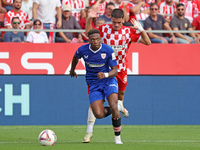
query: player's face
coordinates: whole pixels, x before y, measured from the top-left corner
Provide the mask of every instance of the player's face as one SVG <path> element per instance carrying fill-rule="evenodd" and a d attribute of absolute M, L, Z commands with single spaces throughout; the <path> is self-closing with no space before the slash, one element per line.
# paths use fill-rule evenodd
<path fill-rule="evenodd" d="M 89 36 L 89 42 L 91 45 L 92 50 L 97 50 L 101 47 L 100 46 L 101 41 L 100 34 L 96 33 L 92 34 Z"/>
<path fill-rule="evenodd" d="M 120 30 L 123 23 L 123 18 L 116 18 L 112 17 L 111 19 L 112 23 L 112 27 L 113 29 L 118 31 L 119 30 Z"/>
<path fill-rule="evenodd" d="M 15 9 L 20 9 L 22 5 L 22 0 L 15 0 L 15 2 L 13 4 Z"/>

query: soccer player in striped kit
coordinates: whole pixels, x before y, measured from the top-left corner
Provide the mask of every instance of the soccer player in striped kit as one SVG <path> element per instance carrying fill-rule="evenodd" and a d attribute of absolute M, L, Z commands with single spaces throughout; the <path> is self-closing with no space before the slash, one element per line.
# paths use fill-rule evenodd
<path fill-rule="evenodd" d="M 139 22 L 133 19 L 132 18 L 131 22 L 134 26 L 130 27 L 123 26 L 124 14 L 123 10 L 119 9 L 115 9 L 112 11 L 111 18 L 112 24 L 106 24 L 102 25 L 97 29 L 100 31 L 100 35 L 102 40 L 102 43 L 106 44 L 110 46 L 114 49 L 117 62 L 118 72 L 117 77 L 116 75 L 119 88 L 118 93 L 118 109 L 122 114 L 123 116 L 128 117 L 129 115 L 128 111 L 124 108 L 123 103 L 123 102 L 125 91 L 127 84 L 127 60 L 126 55 L 131 42 L 138 42 L 142 43 L 146 45 L 150 45 L 152 43 L 151 42 L 147 34 Z M 88 118 L 87 123 L 88 125 L 86 134 L 82 142 L 84 143 L 88 143 L 92 137 L 93 135 L 93 126 L 96 118 L 94 116 L 92 112 L 91 108 L 89 108 L 88 113 Z M 88 31 L 92 29 L 92 18 L 96 17 L 96 10 L 92 9 L 88 15 L 87 21 L 86 24 L 86 33 L 87 35 Z"/>

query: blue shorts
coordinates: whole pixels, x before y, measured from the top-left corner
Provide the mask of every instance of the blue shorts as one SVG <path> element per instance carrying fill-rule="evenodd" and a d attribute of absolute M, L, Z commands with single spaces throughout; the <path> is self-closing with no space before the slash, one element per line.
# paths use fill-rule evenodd
<path fill-rule="evenodd" d="M 116 78 L 106 78 L 108 79 L 106 83 L 104 84 L 103 82 L 97 85 L 91 85 L 93 86 L 92 89 L 93 90 L 89 90 L 89 94 L 90 104 L 95 101 L 100 100 L 105 100 L 105 97 L 108 98 L 110 94 L 111 95 L 113 93 L 117 93 L 118 95 L 118 86 Z M 90 85 L 89 88 L 90 89 Z M 95 88 L 93 87 L 95 86 Z"/>

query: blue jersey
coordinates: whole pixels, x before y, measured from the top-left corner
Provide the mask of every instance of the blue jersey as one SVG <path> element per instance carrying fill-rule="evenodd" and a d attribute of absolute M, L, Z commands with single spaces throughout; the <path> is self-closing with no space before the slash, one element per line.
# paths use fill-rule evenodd
<path fill-rule="evenodd" d="M 76 55 L 79 59 L 82 58 L 83 58 L 85 62 L 86 72 L 86 81 L 88 85 L 95 83 L 101 82 L 106 82 L 108 78 L 100 79 L 97 78 L 97 73 L 101 72 L 106 73 L 104 72 L 108 72 L 111 70 L 110 67 L 115 66 L 117 65 L 116 56 L 115 58 L 114 50 L 109 46 L 105 44 L 101 44 L 100 48 L 99 49 L 95 51 L 90 48 L 91 44 L 87 44 L 82 46 L 76 51 Z"/>

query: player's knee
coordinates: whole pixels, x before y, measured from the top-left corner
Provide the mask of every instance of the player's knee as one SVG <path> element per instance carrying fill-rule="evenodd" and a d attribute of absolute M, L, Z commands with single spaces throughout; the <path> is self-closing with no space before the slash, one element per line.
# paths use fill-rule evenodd
<path fill-rule="evenodd" d="M 115 112 L 119 110 L 118 109 L 117 104 L 113 104 L 115 105 L 110 106 L 111 110 L 111 112 Z"/>
<path fill-rule="evenodd" d="M 94 116 L 98 119 L 100 119 L 104 117 L 104 114 L 102 113 L 95 113 Z"/>

